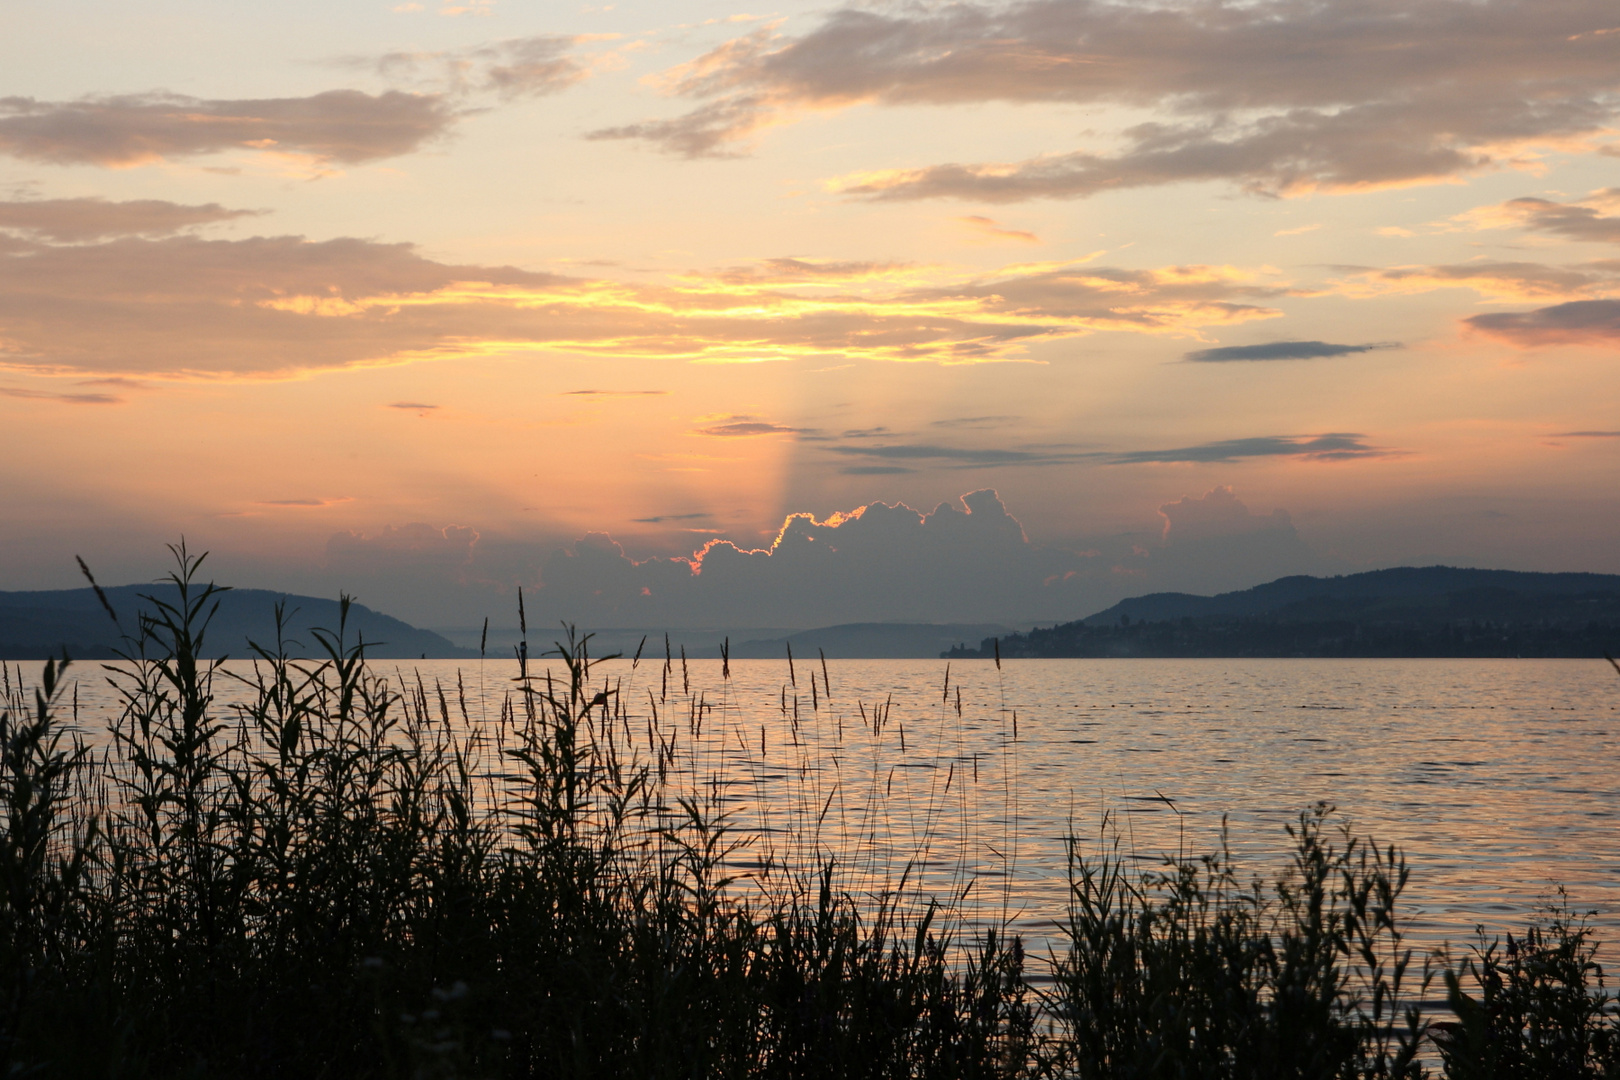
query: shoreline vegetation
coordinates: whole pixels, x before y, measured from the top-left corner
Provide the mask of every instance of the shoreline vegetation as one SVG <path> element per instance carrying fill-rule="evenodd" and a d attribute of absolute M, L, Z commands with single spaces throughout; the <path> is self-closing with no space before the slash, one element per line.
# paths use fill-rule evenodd
<path fill-rule="evenodd" d="M 1290 830 L 1292 862 L 1271 881 L 1251 877 L 1224 852 L 1175 854 L 1145 872 L 1108 842 L 1069 840 L 1069 899 L 1050 955 L 1029 954 L 1006 920 L 976 916 L 961 890 L 927 896 L 911 866 L 877 879 L 823 830 L 813 806 L 776 834 L 734 820 L 721 776 L 681 767 L 703 724 L 725 724 L 667 653 L 644 705 L 595 670 L 587 638 L 568 634 L 545 671 L 531 671 L 525 649 L 499 717 L 471 716 L 461 689 L 376 675 L 341 603 L 335 627 L 311 632 L 323 659 L 292 660 L 285 637 L 256 649 L 249 704 L 227 711 L 214 704 L 213 680 L 231 676 L 205 653 L 209 621 L 222 595 L 180 546 L 172 601 L 154 599 L 118 662 L 102 666 L 123 707 L 93 739 L 74 726 L 63 661 L 47 661 L 36 685 L 6 667 L 0 730 L 0 1073 L 44 1077 L 1165 1077 L 1620 1077 L 1620 1023 L 1586 923 L 1561 906 L 1518 935 L 1424 958 L 1406 944 L 1401 899 L 1409 871 L 1399 850 L 1352 835 L 1328 806 L 1307 809 Z M 792 686 L 808 676 L 816 716 L 834 693 L 825 666 L 801 665 Z"/>

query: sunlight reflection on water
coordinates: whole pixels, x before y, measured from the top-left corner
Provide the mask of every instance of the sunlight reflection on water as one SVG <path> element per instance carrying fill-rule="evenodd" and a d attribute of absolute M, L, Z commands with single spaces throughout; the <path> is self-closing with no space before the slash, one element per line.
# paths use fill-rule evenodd
<path fill-rule="evenodd" d="M 690 696 L 676 660 L 666 685 L 662 657 L 637 667 L 615 660 L 597 668 L 631 712 L 620 739 L 674 738 L 677 766 L 730 809 L 739 829 L 758 829 L 764 839 L 734 861 L 745 872 L 766 853 L 808 841 L 840 857 L 847 888 L 897 880 L 908 861 L 928 891 L 953 896 L 977 878 L 964 906 L 971 916 L 995 919 L 1003 909 L 1035 940 L 1046 939 L 1065 906 L 1065 835 L 1096 851 L 1103 814 L 1111 814 L 1124 852 L 1149 865 L 1182 846 L 1191 854 L 1213 849 L 1225 816 L 1232 849 L 1253 871 L 1275 872 L 1289 849 L 1284 827 L 1318 800 L 1335 804 L 1357 832 L 1403 848 L 1413 871 L 1405 899 L 1415 943 L 1465 945 L 1480 923 L 1495 932 L 1516 927 L 1560 884 L 1611 944 L 1620 938 L 1620 843 L 1615 832 L 1620 754 L 1620 678 L 1603 662 L 1524 660 L 1037 660 L 953 662 L 947 689 L 945 661 L 832 660 L 822 686 L 820 666 L 798 661 L 794 688 L 785 662 L 736 660 L 726 681 L 716 660 L 689 662 Z M 459 692 L 474 722 L 494 722 L 514 671 L 510 662 L 380 661 L 373 668 L 446 686 L 454 712 Z M 80 726 L 95 731 L 114 698 L 86 664 L 78 666 Z M 240 685 L 226 678 L 215 685 L 222 703 L 242 699 Z M 650 700 L 656 703 L 663 736 L 645 733 Z"/>

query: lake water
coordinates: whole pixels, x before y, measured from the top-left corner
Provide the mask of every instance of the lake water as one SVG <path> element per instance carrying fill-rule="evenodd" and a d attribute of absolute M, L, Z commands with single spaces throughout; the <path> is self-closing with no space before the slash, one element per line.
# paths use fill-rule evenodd
<path fill-rule="evenodd" d="M 1166 853 L 1210 851 L 1226 819 L 1232 849 L 1255 871 L 1275 872 L 1290 851 L 1285 826 L 1318 801 L 1334 804 L 1355 832 L 1403 848 L 1413 873 L 1404 899 L 1416 943 L 1466 945 L 1478 924 L 1496 932 L 1517 927 L 1561 884 L 1575 910 L 1591 910 L 1610 959 L 1620 948 L 1620 676 L 1604 662 L 1463 660 L 1037 660 L 952 662 L 935 661 L 847 660 L 812 664 L 768 661 L 735 661 L 726 680 L 717 661 L 665 664 L 603 663 L 596 673 L 629 709 L 617 739 L 673 745 L 673 783 L 697 786 L 731 811 L 733 824 L 762 838 L 734 861 L 745 872 L 771 847 L 838 855 L 845 886 L 858 890 L 897 880 L 907 865 L 929 891 L 960 896 L 971 917 L 1007 916 L 1034 939 L 1046 939 L 1065 902 L 1065 836 L 1096 852 L 1105 816 L 1125 855 L 1151 865 Z M 454 704 L 458 672 L 473 723 L 494 722 L 515 670 L 510 662 L 378 662 L 377 669 L 446 686 Z M 112 697 L 87 677 L 79 688 L 81 722 L 92 729 Z M 661 734 L 649 737 L 644 725 L 656 707 Z M 224 699 L 235 693 L 227 679 L 216 686 Z"/>

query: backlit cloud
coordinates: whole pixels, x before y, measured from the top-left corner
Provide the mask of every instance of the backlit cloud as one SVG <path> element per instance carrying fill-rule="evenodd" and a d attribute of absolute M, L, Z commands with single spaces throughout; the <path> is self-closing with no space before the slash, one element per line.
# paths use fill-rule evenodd
<path fill-rule="evenodd" d="M 50 164 L 131 167 L 234 150 L 294 155 L 321 163 L 357 164 L 406 154 L 445 134 L 458 115 L 443 96 L 389 91 L 375 95 L 343 88 L 306 97 L 241 100 L 213 100 L 159 93 L 94 97 L 55 103 L 23 97 L 0 97 L 0 154 Z"/>
<path fill-rule="evenodd" d="M 599 130 L 596 137 L 640 139 L 685 156 L 726 155 L 755 135 L 798 116 L 859 105 L 950 105 L 989 101 L 1121 106 L 1153 117 L 1103 136 L 1102 145 L 1010 162 L 925 165 L 842 177 L 833 187 L 847 193 L 890 199 L 949 197 L 998 203 L 1038 197 L 1080 197 L 1107 190 L 1194 180 L 1223 180 L 1270 195 L 1432 182 L 1518 162 L 1525 148 L 1590 146 L 1613 126 L 1620 79 L 1620 36 L 1590 33 L 1613 22 L 1608 1 L 1457 0 L 1134 4 L 1090 0 L 1030 0 L 1006 5 L 963 3 L 882 10 L 843 7 L 797 37 L 767 28 L 733 40 L 665 75 L 669 94 L 700 103 L 682 116 Z"/>
<path fill-rule="evenodd" d="M 1081 596 L 1079 575 L 1097 561 L 1093 556 L 1033 546 L 993 490 L 979 490 L 924 514 L 901 504 L 874 503 L 821 519 L 807 513 L 788 515 L 769 546 L 751 550 L 722 539 L 711 539 L 689 557 L 635 561 L 607 534 L 593 533 L 549 557 L 541 567 L 542 587 L 529 597 L 531 626 L 553 616 L 619 626 L 695 625 L 806 626 L 861 620 L 958 620 L 1057 606 Z"/>
<path fill-rule="evenodd" d="M 126 238 L 67 246 L 30 243 L 0 261 L 0 364 L 48 372 L 269 377 L 356 366 L 548 351 L 710 362 L 810 359 L 979 363 L 1026 359 L 1029 346 L 1108 330 L 1193 337 L 1204 327 L 1238 324 L 1281 314 L 1266 302 L 1290 293 L 1271 277 L 1222 266 L 1176 266 L 1138 271 L 1058 262 L 1026 265 L 983 277 L 941 270 L 880 272 L 874 264 L 811 264 L 798 260 L 767 260 L 750 277 L 739 270 L 682 274 L 663 286 L 567 276 L 504 267 L 457 265 L 429 260 L 410 245 L 348 239 L 313 242 L 294 236 L 211 241 L 185 235 L 162 239 Z"/>
<path fill-rule="evenodd" d="M 768 546 L 747 549 L 722 538 L 711 539 L 689 557 L 634 559 L 607 533 L 591 533 L 547 558 L 541 568 L 541 589 L 528 595 L 531 628 L 549 617 L 628 627 L 691 626 L 813 626 L 860 621 L 944 621 L 1073 619 L 1100 610 L 1124 595 L 1212 582 L 1219 588 L 1243 588 L 1285 573 L 1320 572 L 1322 563 L 1296 534 L 1288 512 L 1254 513 L 1227 486 L 1182 499 L 1162 505 L 1163 535 L 1145 534 L 1082 551 L 1033 543 L 994 490 L 980 489 L 924 513 L 903 504 L 873 503 L 821 519 L 809 513 L 789 514 Z M 861 475 L 884 475 L 903 470 L 875 465 Z"/>

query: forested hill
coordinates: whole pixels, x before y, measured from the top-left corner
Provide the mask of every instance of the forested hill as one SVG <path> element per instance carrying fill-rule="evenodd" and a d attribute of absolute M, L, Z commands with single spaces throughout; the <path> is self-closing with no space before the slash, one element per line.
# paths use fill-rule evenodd
<path fill-rule="evenodd" d="M 134 633 L 141 613 L 153 611 L 149 596 L 174 604 L 178 598 L 175 586 L 166 584 L 116 586 L 104 590 L 120 621 L 116 626 L 91 589 L 12 592 L 0 592 L 0 659 L 23 660 L 60 656 L 64 649 L 74 659 L 109 659 L 116 655 L 122 633 Z M 284 603 L 288 618 L 286 633 L 289 654 L 296 657 L 324 656 L 313 633 L 315 629 L 337 630 L 340 621 L 338 601 L 255 589 L 234 589 L 218 594 L 219 606 L 204 640 L 204 656 L 252 657 L 249 641 L 273 650 L 277 639 L 275 612 L 277 603 Z M 447 639 L 356 603 L 349 610 L 346 635 L 349 645 L 363 638 L 371 658 L 455 658 L 477 654 L 452 645 Z"/>
<path fill-rule="evenodd" d="M 1597 657 L 1620 649 L 1620 575 L 1527 572 L 1430 567 L 1393 569 L 1327 578 L 1294 575 L 1246 590 L 1207 597 L 1175 592 L 1130 598 L 1082 620 L 1002 637 L 998 644 L 1002 657 Z M 942 655 L 949 657 L 992 656 L 997 642 L 987 637 L 977 648 L 962 645 Z"/>

